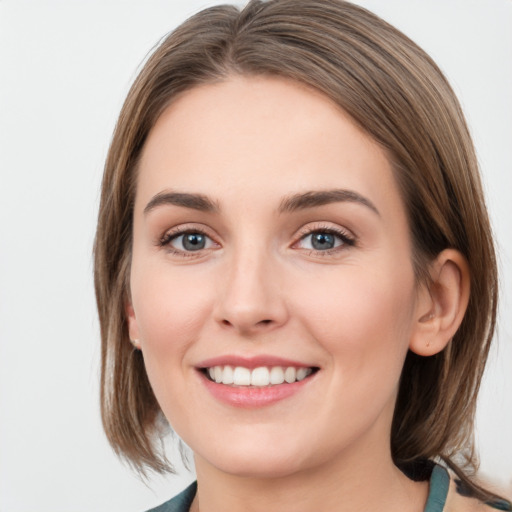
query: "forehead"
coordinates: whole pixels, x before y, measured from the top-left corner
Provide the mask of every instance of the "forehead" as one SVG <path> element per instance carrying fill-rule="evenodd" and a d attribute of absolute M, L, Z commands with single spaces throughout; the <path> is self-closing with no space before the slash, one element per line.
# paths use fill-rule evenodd
<path fill-rule="evenodd" d="M 222 199 L 235 195 L 255 203 L 260 194 L 267 202 L 274 197 L 277 202 L 282 195 L 315 189 L 346 188 L 376 199 L 384 195 L 393 200 L 400 200 L 389 159 L 383 148 L 357 126 L 349 116 L 323 94 L 295 82 L 279 78 L 238 76 L 219 83 L 202 85 L 185 92 L 164 111 L 151 131 L 145 145 L 139 167 L 137 202 L 141 205 L 155 194 L 167 189 L 196 192 Z"/>

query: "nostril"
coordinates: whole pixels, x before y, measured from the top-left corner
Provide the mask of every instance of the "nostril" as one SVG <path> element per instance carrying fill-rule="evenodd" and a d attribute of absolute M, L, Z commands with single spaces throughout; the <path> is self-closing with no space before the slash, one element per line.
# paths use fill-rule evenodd
<path fill-rule="evenodd" d="M 269 319 L 264 319 L 253 324 L 254 327 L 260 326 L 261 327 L 266 326 L 273 323 L 273 320 Z M 221 322 L 222 325 L 226 327 L 233 327 L 237 324 L 225 319 L 224 318 Z"/>

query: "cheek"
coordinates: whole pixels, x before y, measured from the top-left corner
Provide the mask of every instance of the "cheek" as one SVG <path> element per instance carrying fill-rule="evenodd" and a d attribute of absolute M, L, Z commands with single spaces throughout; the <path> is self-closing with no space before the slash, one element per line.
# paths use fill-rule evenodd
<path fill-rule="evenodd" d="M 132 277 L 132 297 L 143 356 L 148 377 L 156 397 L 166 416 L 173 426 L 177 422 L 176 413 L 183 410 L 182 399 L 189 395 L 185 385 L 190 369 L 187 364 L 191 348 L 200 337 L 211 309 L 211 301 L 208 293 L 201 281 L 192 279 L 184 272 L 171 273 L 166 265 L 151 268 L 137 268 L 139 274 Z"/>
<path fill-rule="evenodd" d="M 151 358 L 159 359 L 163 356 L 179 357 L 198 337 L 211 308 L 209 294 L 204 286 L 204 280 L 198 279 L 191 279 L 187 272 L 170 273 L 168 269 L 156 267 L 140 272 L 140 276 L 134 276 L 132 283 L 132 297 L 141 344 L 148 364 Z"/>
<path fill-rule="evenodd" d="M 344 377 L 362 372 L 378 372 L 392 369 L 397 379 L 407 350 L 413 323 L 414 299 L 414 277 L 412 271 L 391 272 L 387 266 L 370 271 L 371 265 L 349 267 L 339 270 L 323 281 L 329 284 L 320 288 L 308 286 L 296 288 L 297 306 L 302 312 L 300 316 L 318 343 L 322 345 L 331 356 L 332 364 L 343 367 L 340 374 Z"/>

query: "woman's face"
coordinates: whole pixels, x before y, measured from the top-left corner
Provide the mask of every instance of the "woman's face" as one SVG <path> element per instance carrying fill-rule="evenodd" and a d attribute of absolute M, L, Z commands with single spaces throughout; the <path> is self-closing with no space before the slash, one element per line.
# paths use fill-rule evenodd
<path fill-rule="evenodd" d="M 140 163 L 135 206 L 131 276 L 131 305 L 127 306 L 130 336 L 140 342 L 149 378 L 161 408 L 174 429 L 194 451 L 197 464 L 240 475 L 281 476 L 362 455 L 389 455 L 390 428 L 401 369 L 418 316 L 415 280 L 411 260 L 411 243 L 403 204 L 385 151 L 360 130 L 345 113 L 319 93 L 283 79 L 234 77 L 226 81 L 189 90 L 167 108 L 150 133 Z"/>

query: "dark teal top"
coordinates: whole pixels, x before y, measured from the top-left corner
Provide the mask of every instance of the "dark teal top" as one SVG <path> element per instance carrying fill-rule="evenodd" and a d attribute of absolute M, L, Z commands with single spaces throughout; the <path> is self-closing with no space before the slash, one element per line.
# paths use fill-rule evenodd
<path fill-rule="evenodd" d="M 197 481 L 192 483 L 192 484 L 179 494 L 170 500 L 157 507 L 147 511 L 148 512 L 189 512 L 190 507 L 195 496 L 197 489 Z"/>
<path fill-rule="evenodd" d="M 430 481 L 429 494 L 424 512 L 442 512 L 445 504 L 448 493 L 450 482 L 450 478 L 448 472 L 443 467 L 436 465 L 433 469 L 431 474 Z"/>
<path fill-rule="evenodd" d="M 446 469 L 438 465 L 434 465 L 431 473 L 430 480 L 429 494 L 424 512 L 443 512 L 450 486 L 450 477 Z M 197 491 L 197 482 L 193 482 L 192 484 L 179 494 L 167 502 L 146 512 L 189 512 L 190 507 Z M 501 501 L 486 505 L 498 510 L 512 510 L 506 501 Z"/>

